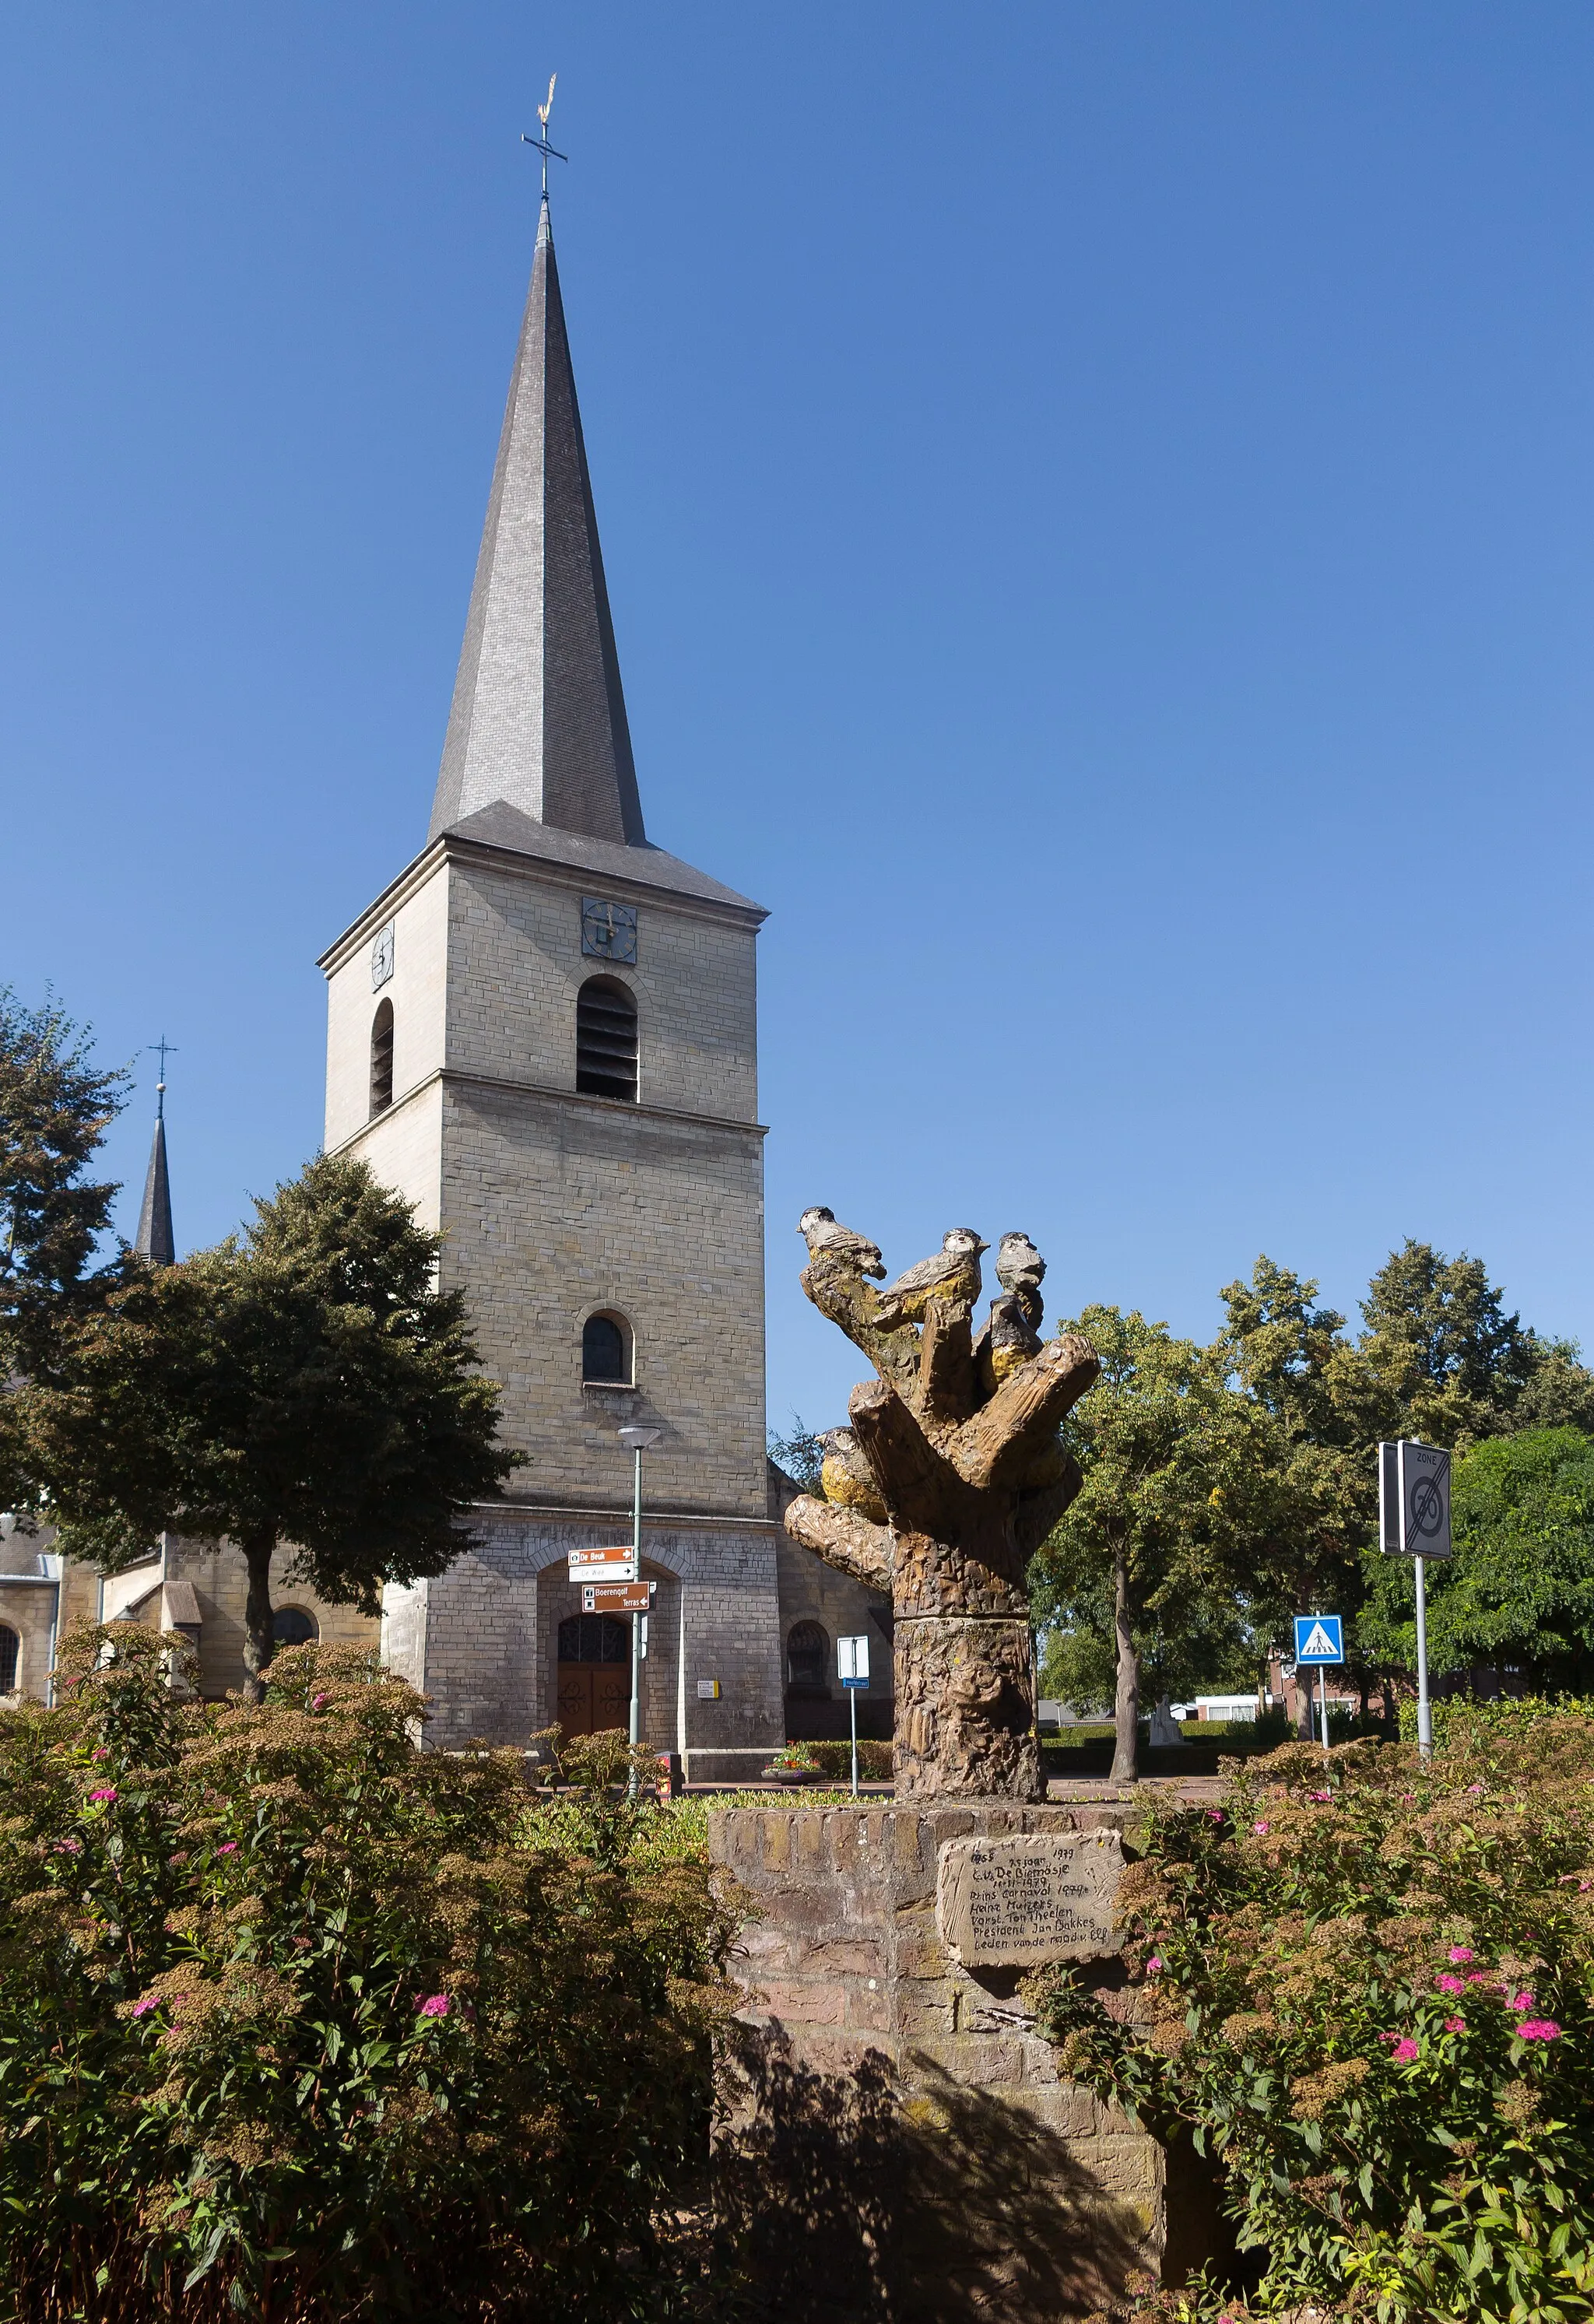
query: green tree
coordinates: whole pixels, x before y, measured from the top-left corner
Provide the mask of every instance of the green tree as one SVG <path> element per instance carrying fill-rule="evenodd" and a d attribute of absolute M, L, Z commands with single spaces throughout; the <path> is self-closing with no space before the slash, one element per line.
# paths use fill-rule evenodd
<path fill-rule="evenodd" d="M 269 1565 L 279 1544 L 293 1545 L 296 1572 L 325 1600 L 375 1611 L 384 1579 L 407 1582 L 440 1572 L 469 1541 L 457 1521 L 472 1505 L 495 1494 L 516 1460 L 495 1443 L 499 1389 L 481 1376 L 461 1294 L 433 1287 L 439 1242 L 362 1162 L 323 1157 L 263 1202 L 243 1239 L 129 1281 L 73 1332 L 54 1379 L 24 1391 L 25 1425 L 68 1549 L 111 1569 L 138 1557 L 163 1528 L 234 1540 L 247 1564 L 245 1672 L 257 1700 L 273 1648 Z"/>
<path fill-rule="evenodd" d="M 1594 1680 L 1594 1440 L 1577 1428 L 1561 1426 L 1477 1442 L 1457 1459 L 1452 1469 L 1453 1559 L 1426 1566 L 1428 1655 L 1434 1672 L 1465 1672 L 1479 1665 L 1523 1673 L 1543 1692 L 1587 1692 Z M 1414 1582 L 1411 1561 L 1367 1553 L 1369 1602 L 1362 1622 L 1368 1643 L 1396 1665 L 1415 1668 Z"/>
<path fill-rule="evenodd" d="M 106 1128 L 124 1103 L 125 1071 L 102 1069 L 91 1059 L 88 1029 L 76 1025 L 51 1001 L 30 1010 L 9 988 L 0 988 L 0 1506 L 26 1506 L 34 1497 L 9 1384 L 49 1373 L 62 1327 L 101 1298 L 126 1271 L 121 1260 L 96 1269 L 90 1264 L 119 1186 L 86 1175 Z"/>
<path fill-rule="evenodd" d="M 1109 1306 L 1092 1306 L 1062 1330 L 1083 1333 L 1101 1357 L 1101 1377 L 1064 1424 L 1064 1436 L 1084 1475 L 1082 1490 L 1030 1569 L 1032 1602 L 1037 1618 L 1083 1638 L 1075 1653 L 1083 1664 L 1091 1637 L 1101 1642 L 1110 1607 L 1114 1678 L 1115 1780 L 1135 1778 L 1143 1665 L 1182 1689 L 1230 1677 L 1245 1627 L 1244 1600 L 1264 1547 L 1281 1529 L 1276 1430 L 1259 1402 L 1230 1384 L 1222 1353 L 1173 1336 L 1165 1324 Z"/>

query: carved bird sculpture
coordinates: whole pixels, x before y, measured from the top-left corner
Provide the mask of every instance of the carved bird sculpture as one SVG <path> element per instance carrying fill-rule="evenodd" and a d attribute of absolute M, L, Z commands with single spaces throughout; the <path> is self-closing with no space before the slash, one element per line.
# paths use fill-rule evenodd
<path fill-rule="evenodd" d="M 813 1206 L 804 1212 L 797 1225 L 806 1242 L 811 1259 L 839 1262 L 867 1277 L 883 1277 L 886 1270 L 879 1246 L 839 1222 L 827 1206 Z"/>
<path fill-rule="evenodd" d="M 1022 1279 L 1015 1291 L 1005 1292 L 991 1302 L 989 1317 L 975 1343 L 973 1352 L 982 1394 L 988 1398 L 1000 1384 L 1041 1351 L 1042 1342 L 1036 1326 L 1039 1320 L 1040 1296 Z M 1036 1312 L 1033 1315 L 1027 1310 L 1032 1303 Z"/>
<path fill-rule="evenodd" d="M 1020 1280 L 1028 1280 L 1037 1286 L 1046 1274 L 1046 1260 L 1027 1234 L 1016 1231 L 1003 1234 L 999 1244 L 994 1271 L 1004 1290 L 1012 1293 Z"/>
<path fill-rule="evenodd" d="M 855 1509 L 872 1523 L 885 1525 L 889 1516 L 870 1465 L 852 1428 L 839 1427 L 819 1433 L 817 1441 L 823 1451 L 822 1478 L 825 1498 L 829 1502 Z"/>
<path fill-rule="evenodd" d="M 946 1231 L 941 1251 L 910 1268 L 879 1294 L 875 1319 L 877 1325 L 888 1328 L 902 1322 L 922 1320 L 930 1299 L 938 1298 L 972 1305 L 979 1296 L 981 1286 L 980 1254 L 990 1247 L 972 1229 L 961 1228 Z"/>

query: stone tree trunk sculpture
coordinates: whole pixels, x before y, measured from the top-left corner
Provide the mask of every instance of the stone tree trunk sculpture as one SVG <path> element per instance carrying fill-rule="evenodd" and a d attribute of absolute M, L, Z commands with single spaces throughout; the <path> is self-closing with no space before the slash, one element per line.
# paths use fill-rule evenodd
<path fill-rule="evenodd" d="M 996 1267 L 1003 1289 L 976 1341 L 972 1329 L 984 1244 L 969 1230 L 952 1230 L 943 1252 L 880 1290 L 865 1275 L 883 1275 L 878 1249 L 818 1210 L 803 1219 L 811 1260 L 800 1277 L 806 1295 L 870 1360 L 878 1377 L 852 1390 L 850 1429 L 826 1439 L 825 1498 L 800 1496 L 784 1519 L 790 1537 L 870 1587 L 890 1591 L 894 1620 L 896 1784 L 898 1800 L 1043 1797 L 1025 1572 L 1029 1560 L 1080 1489 L 1080 1473 L 1059 1443 L 1059 1423 L 1099 1374 L 1094 1350 L 1073 1334 L 1043 1344 L 1037 1332 L 1044 1262 L 1025 1236 L 1004 1237 Z"/>

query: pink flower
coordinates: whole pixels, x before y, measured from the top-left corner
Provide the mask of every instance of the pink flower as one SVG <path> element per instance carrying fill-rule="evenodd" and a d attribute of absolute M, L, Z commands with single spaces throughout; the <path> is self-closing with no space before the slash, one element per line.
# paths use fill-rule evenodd
<path fill-rule="evenodd" d="M 1148 1958 L 1145 1965 L 1145 1971 L 1147 1976 L 1155 1976 L 1161 1973 L 1165 1966 L 1161 1958 L 1154 1955 Z"/>
<path fill-rule="evenodd" d="M 233 1840 L 221 1845 L 216 1851 L 217 1858 L 224 1857 L 237 1850 L 239 1844 Z"/>
<path fill-rule="evenodd" d="M 1529 2019 L 1519 2024 L 1513 2029 L 1516 2038 L 1525 2041 L 1536 2041 L 1547 2043 L 1560 2038 L 1562 2030 L 1556 2022 L 1547 2019 Z"/>
<path fill-rule="evenodd" d="M 91 1758 L 96 1761 L 101 1760 L 108 1757 L 108 1747 L 103 1745 L 94 1748 L 90 1754 Z"/>
<path fill-rule="evenodd" d="M 1444 2030 L 1451 2034 L 1464 2033 L 1467 2029 L 1466 2021 L 1459 2016 L 1449 2016 L 1444 2021 Z"/>
<path fill-rule="evenodd" d="M 1483 1971 L 1472 1971 L 1468 1973 L 1466 1983 L 1470 1984 L 1479 1984 L 1492 1986 L 1495 1981 L 1490 1972 Z"/>
<path fill-rule="evenodd" d="M 1534 1997 L 1532 1992 L 1524 1990 L 1512 1997 L 1507 1996 L 1508 2006 L 1515 2010 L 1521 2011 L 1530 2009 L 1534 2005 Z"/>
<path fill-rule="evenodd" d="M 1453 1946 L 1449 1950 L 1449 1959 L 1454 1964 L 1465 1963 L 1476 1958 L 1473 1951 L 1470 1947 Z"/>
<path fill-rule="evenodd" d="M 102 1786 L 92 1791 L 89 1796 L 91 1803 L 114 1803 L 119 1795 L 115 1786 Z"/>
<path fill-rule="evenodd" d="M 1409 2062 L 1417 2059 L 1419 2055 L 1419 2046 L 1416 2041 L 1409 2037 L 1404 2037 L 1396 2042 L 1390 2054 L 1394 2062 Z"/>
<path fill-rule="evenodd" d="M 1465 1980 L 1449 1973 L 1441 1973 L 1435 1979 L 1436 1988 L 1449 1995 L 1460 1995 L 1465 1991 Z"/>
<path fill-rule="evenodd" d="M 1270 1823 L 1266 1820 L 1258 1820 L 1253 1822 L 1252 1830 L 1254 1834 L 1258 1836 L 1265 1836 L 1270 1831 Z"/>
<path fill-rule="evenodd" d="M 75 1837 L 67 1837 L 55 1841 L 54 1845 L 56 1851 L 74 1855 L 82 1851 L 82 1841 Z"/>
<path fill-rule="evenodd" d="M 1216 1824 L 1221 1824 L 1223 1820 L 1223 1814 L 1221 1811 L 1211 1808 L 1205 1812 L 1207 1820 Z"/>
<path fill-rule="evenodd" d="M 134 2004 L 130 2012 L 131 2017 L 137 2018 L 154 2009 L 159 2005 L 156 1997 L 145 1997 Z"/>
<path fill-rule="evenodd" d="M 447 1994 L 439 1993 L 426 1997 L 419 2002 L 419 2015 L 424 2018 L 444 2017 L 450 2013 L 450 1998 Z"/>
<path fill-rule="evenodd" d="M 1469 1795 L 1482 1795 L 1486 1787 L 1480 1784 L 1475 1784 L 1467 1787 Z"/>
<path fill-rule="evenodd" d="M 1308 1799 L 1315 1803 L 1324 1803 L 1331 1802 L 1333 1795 L 1331 1789 L 1310 1790 L 1307 1794 Z"/>
<path fill-rule="evenodd" d="M 319 1692 L 312 1699 L 311 1707 L 313 1711 L 319 1711 L 331 1698 L 327 1692 Z"/>

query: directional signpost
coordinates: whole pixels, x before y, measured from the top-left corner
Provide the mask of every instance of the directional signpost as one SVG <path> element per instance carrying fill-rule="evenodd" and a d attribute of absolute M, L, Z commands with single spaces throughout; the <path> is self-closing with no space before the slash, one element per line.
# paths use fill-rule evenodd
<path fill-rule="evenodd" d="M 1386 1555 L 1411 1555 L 1414 1561 L 1418 1676 L 1418 1741 L 1422 1757 L 1432 1757 L 1433 1738 L 1426 1651 L 1425 1563 L 1428 1559 L 1451 1557 L 1451 1453 L 1411 1440 L 1379 1443 L 1380 1548 Z"/>
<path fill-rule="evenodd" d="M 630 1545 L 614 1547 L 573 1548 L 567 1553 L 567 1571 L 571 1582 L 635 1582 L 638 1579 L 638 1562 Z"/>
<path fill-rule="evenodd" d="M 658 1583 L 650 1582 L 585 1582 L 582 1588 L 583 1612 L 605 1612 L 616 1615 L 647 1613 Z"/>
<path fill-rule="evenodd" d="M 1341 1665 L 1344 1662 L 1342 1618 L 1336 1615 L 1318 1614 L 1294 1617 L 1295 1661 L 1297 1668 L 1316 1666 L 1319 1673 L 1319 1693 L 1322 1747 L 1326 1755 L 1329 1748 L 1329 1729 L 1324 1672 L 1327 1666 Z"/>
<path fill-rule="evenodd" d="M 869 1638 L 864 1635 L 838 1638 L 838 1670 L 842 1684 L 848 1693 L 851 1713 L 852 1744 L 852 1794 L 856 1798 L 859 1788 L 857 1735 L 857 1699 L 859 1692 L 867 1691 L 869 1684 Z"/>

